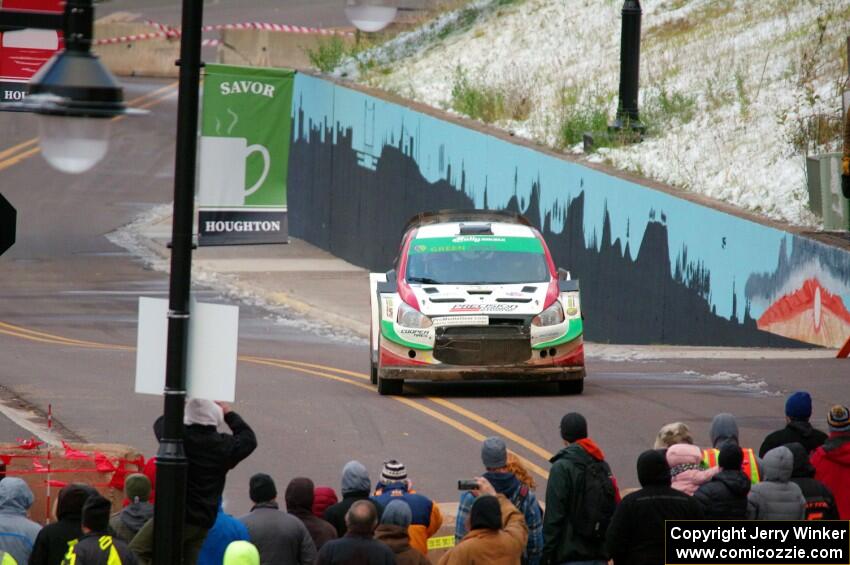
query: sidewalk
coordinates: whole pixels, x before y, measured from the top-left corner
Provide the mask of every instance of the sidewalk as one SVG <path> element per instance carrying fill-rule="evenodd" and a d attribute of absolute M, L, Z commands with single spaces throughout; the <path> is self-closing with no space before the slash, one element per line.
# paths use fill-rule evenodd
<path fill-rule="evenodd" d="M 287 245 L 252 245 L 200 247 L 193 253 L 193 274 L 195 281 L 242 298 L 253 299 L 264 305 L 285 308 L 298 315 L 322 322 L 334 328 L 342 328 L 363 339 L 369 336 L 369 304 L 368 271 L 338 258 L 297 238 L 291 238 Z M 723 347 L 695 347 L 652 345 L 624 345 L 588 343 L 586 349 L 589 357 L 607 361 L 622 361 L 677 359 L 802 359 L 835 358 L 835 351 L 828 349 L 796 349 L 790 350 Z M 154 255 L 146 258 L 157 270 L 167 270 L 170 251 L 167 246 L 171 233 L 170 204 L 117 231 L 113 241 L 141 255 Z"/>

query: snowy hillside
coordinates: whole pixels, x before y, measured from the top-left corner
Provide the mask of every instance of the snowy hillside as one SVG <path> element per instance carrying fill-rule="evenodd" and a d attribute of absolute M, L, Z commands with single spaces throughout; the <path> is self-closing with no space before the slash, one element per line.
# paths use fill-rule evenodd
<path fill-rule="evenodd" d="M 840 149 L 841 94 L 846 73 L 846 36 L 850 34 L 850 1 L 841 0 L 644 0 L 641 69 L 641 116 L 650 129 L 643 144 L 625 145 L 615 140 L 585 158 L 605 162 L 690 191 L 701 193 L 774 219 L 817 227 L 819 221 L 807 209 L 804 154 Z M 361 81 L 431 105 L 487 121 L 520 135 L 568 151 L 581 152 L 581 134 L 587 130 L 603 131 L 617 108 L 621 0 L 478 0 L 421 30 L 404 34 L 342 66 L 340 71 Z"/>

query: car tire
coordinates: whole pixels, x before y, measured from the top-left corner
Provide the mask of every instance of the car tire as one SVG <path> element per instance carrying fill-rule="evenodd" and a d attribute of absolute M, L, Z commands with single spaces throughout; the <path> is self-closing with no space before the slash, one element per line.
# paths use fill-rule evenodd
<path fill-rule="evenodd" d="M 566 395 L 577 395 L 582 394 L 584 386 L 584 379 L 580 379 L 576 380 L 564 381 L 559 381 L 558 384 L 559 393 Z"/>
<path fill-rule="evenodd" d="M 402 393 L 404 380 L 400 379 L 386 379 L 377 377 L 377 389 L 379 394 L 383 396 L 390 395 L 401 395 Z"/>

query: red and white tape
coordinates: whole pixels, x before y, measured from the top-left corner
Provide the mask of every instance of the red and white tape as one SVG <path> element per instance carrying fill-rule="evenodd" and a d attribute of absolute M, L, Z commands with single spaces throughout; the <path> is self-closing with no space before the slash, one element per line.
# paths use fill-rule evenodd
<path fill-rule="evenodd" d="M 331 29 L 262 22 L 243 22 L 237 23 L 207 25 L 202 27 L 203 32 L 230 30 L 258 30 L 302 34 L 327 35 L 353 35 L 349 32 L 340 31 Z M 102 38 L 94 41 L 94 45 L 126 43 L 154 39 L 172 39 L 181 37 L 181 29 L 149 20 L 145 20 L 146 24 L 158 30 L 154 32 L 121 36 L 110 38 Z M 217 46 L 221 44 L 220 39 L 203 39 L 202 46 Z"/>

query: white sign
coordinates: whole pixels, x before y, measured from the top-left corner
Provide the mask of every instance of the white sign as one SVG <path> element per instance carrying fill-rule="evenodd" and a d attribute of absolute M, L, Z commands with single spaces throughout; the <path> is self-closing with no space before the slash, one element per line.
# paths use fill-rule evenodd
<path fill-rule="evenodd" d="M 474 316 L 469 315 L 465 316 L 445 316 L 432 318 L 432 323 L 434 327 L 461 326 L 485 326 L 489 325 L 489 317 L 485 315 L 478 315 Z"/>
<path fill-rule="evenodd" d="M 187 397 L 231 402 L 235 400 L 235 388 L 237 355 L 239 310 L 237 306 L 200 303 L 193 300 L 191 306 L 187 367 Z M 168 300 L 140 297 L 139 306 L 135 393 L 161 395 L 164 391 L 168 325 Z"/>

